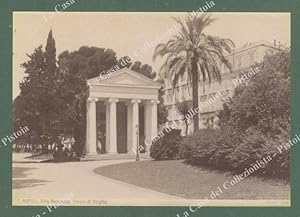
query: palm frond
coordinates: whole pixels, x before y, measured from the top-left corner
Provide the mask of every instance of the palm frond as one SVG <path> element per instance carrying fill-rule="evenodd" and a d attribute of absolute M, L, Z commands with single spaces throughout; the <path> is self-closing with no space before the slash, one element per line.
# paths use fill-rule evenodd
<path fill-rule="evenodd" d="M 221 71 L 220 66 L 222 62 L 231 72 L 231 65 L 226 57 L 232 50 L 234 44 L 231 39 L 226 39 L 215 36 L 206 35 L 204 32 L 205 28 L 211 25 L 216 19 L 209 15 L 205 14 L 191 14 L 183 20 L 179 18 L 172 18 L 180 27 L 180 31 L 173 35 L 168 42 L 159 44 L 155 49 L 153 57 L 153 62 L 159 57 L 165 58 L 160 70 L 161 75 L 166 78 L 171 78 L 173 87 L 175 87 L 178 82 L 180 77 L 187 73 L 187 83 L 194 82 L 192 79 L 196 72 L 198 79 L 203 81 L 203 87 L 205 92 L 205 85 L 208 80 L 209 85 L 214 80 L 221 82 Z M 192 61 L 196 61 L 196 69 L 192 69 Z"/>

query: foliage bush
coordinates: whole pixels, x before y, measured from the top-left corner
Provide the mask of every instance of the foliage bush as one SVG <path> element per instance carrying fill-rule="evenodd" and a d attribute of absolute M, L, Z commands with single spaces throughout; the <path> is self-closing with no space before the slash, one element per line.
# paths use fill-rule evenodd
<path fill-rule="evenodd" d="M 232 160 L 228 157 L 234 149 L 234 144 L 239 144 L 242 140 L 240 134 L 236 132 L 232 129 L 230 130 L 228 129 L 224 131 L 220 130 L 204 129 L 199 131 L 193 135 L 186 137 L 183 141 L 181 145 L 181 151 L 182 155 L 188 163 L 199 165 L 213 166 L 219 169 L 232 169 L 231 164 Z"/>
<path fill-rule="evenodd" d="M 181 158 L 180 153 L 180 146 L 182 139 L 181 134 L 181 130 L 175 129 L 170 130 L 172 131 L 168 131 L 164 130 L 163 132 L 164 136 L 163 136 L 153 143 L 150 149 L 150 156 L 156 160 L 172 160 Z"/>
<path fill-rule="evenodd" d="M 219 124 L 221 129 L 232 127 L 240 130 L 244 135 L 243 140 L 240 144 L 236 144 L 234 151 L 229 154 L 228 158 L 232 160 L 232 169 L 236 171 L 243 170 L 248 167 L 267 156 L 271 156 L 272 160 L 262 168 L 256 172 L 276 176 L 283 176 L 288 177 L 290 164 L 289 150 L 272 158 L 273 154 L 278 153 L 277 147 L 283 143 L 287 143 L 290 138 L 290 51 L 280 51 L 274 54 L 266 55 L 263 62 L 257 65 L 261 72 L 250 78 L 248 83 L 244 86 L 240 86 L 236 88 L 234 94 L 219 113 Z"/>
<path fill-rule="evenodd" d="M 240 145 L 236 146 L 232 153 L 229 154 L 229 157 L 232 161 L 232 170 L 239 172 L 244 170 L 257 162 L 261 162 L 262 159 L 267 157 L 268 155 L 272 160 L 259 169 L 257 173 L 266 175 L 288 177 L 289 173 L 290 163 L 289 151 L 285 151 L 279 154 L 277 148 L 279 146 L 283 143 L 287 142 L 289 135 L 289 131 L 287 130 L 275 136 L 270 134 L 264 134 L 258 129 L 253 128 L 248 130 L 243 139 L 243 141 Z"/>
<path fill-rule="evenodd" d="M 266 164 L 255 173 L 279 177 L 288 177 L 290 165 L 289 151 L 283 151 L 283 153 L 279 154 L 278 153 L 277 147 L 286 141 L 288 131 L 284 132 L 275 138 L 269 135 L 265 135 L 260 130 L 253 129 L 245 134 L 242 133 L 233 128 L 229 128 L 225 130 L 221 129 L 213 130 L 209 129 L 201 130 L 193 135 L 184 138 L 180 146 L 180 152 L 182 157 L 186 159 L 186 162 L 195 165 L 201 165 L 210 166 L 220 170 L 228 170 L 239 173 L 250 167 L 258 161 L 261 162 L 262 159 L 267 156 L 271 156 L 272 160 Z M 276 153 L 275 157 L 272 156 Z"/>
<path fill-rule="evenodd" d="M 290 137 L 290 51 L 280 51 L 274 54 L 266 56 L 263 62 L 257 65 L 260 70 L 255 76 L 251 77 L 247 83 L 236 88 L 233 95 L 228 101 L 224 103 L 223 108 L 218 114 L 219 121 L 217 130 L 201 130 L 195 134 L 184 139 L 182 145 L 181 152 L 184 157 L 189 163 L 213 166 L 218 169 L 222 169 L 231 170 L 238 173 L 250 167 L 267 156 L 270 156 L 272 160 L 258 169 L 256 173 L 287 178 L 289 174 L 290 164 L 289 150 L 279 154 L 277 148 L 280 145 L 289 141 Z"/>
<path fill-rule="evenodd" d="M 219 131 L 210 130 L 208 129 L 204 129 L 206 130 L 201 130 L 194 134 L 195 135 L 185 137 L 182 142 L 181 145 L 180 151 L 182 156 L 190 163 L 195 164 L 208 164 L 216 149 L 215 144 L 218 143 L 219 133 Z"/>

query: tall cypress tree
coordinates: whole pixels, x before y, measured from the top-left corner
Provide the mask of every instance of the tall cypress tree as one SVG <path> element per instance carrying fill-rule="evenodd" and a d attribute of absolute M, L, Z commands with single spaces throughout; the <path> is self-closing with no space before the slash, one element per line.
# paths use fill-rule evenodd
<path fill-rule="evenodd" d="M 46 137 L 50 136 L 58 145 L 59 151 L 61 151 L 61 145 L 59 139 L 58 141 L 58 136 L 61 130 L 59 126 L 60 126 L 59 117 L 59 115 L 57 111 L 59 106 L 57 102 L 57 97 L 59 86 L 57 75 L 57 66 L 55 41 L 52 33 L 52 29 L 50 29 L 47 40 L 47 43 L 45 49 L 45 53 L 46 71 L 44 76 L 43 85 L 46 91 L 45 96 L 47 103 L 44 108 L 43 123 L 43 135 Z"/>
<path fill-rule="evenodd" d="M 51 75 L 55 74 L 57 68 L 56 63 L 56 52 L 55 41 L 52 34 L 52 29 L 50 29 L 50 31 L 48 35 L 46 47 L 45 48 L 46 52 L 46 56 L 47 72 L 48 76 Z"/>

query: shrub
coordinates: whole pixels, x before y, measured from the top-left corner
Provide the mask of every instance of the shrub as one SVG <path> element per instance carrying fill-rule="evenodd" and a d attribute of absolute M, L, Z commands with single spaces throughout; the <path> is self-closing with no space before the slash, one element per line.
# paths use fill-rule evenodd
<path fill-rule="evenodd" d="M 289 141 L 290 125 L 290 51 L 280 51 L 273 54 L 266 55 L 263 62 L 257 65 L 261 72 L 250 78 L 246 85 L 235 88 L 233 96 L 225 103 L 222 110 L 218 114 L 220 131 L 225 132 L 225 138 L 219 141 L 219 146 L 216 147 L 216 152 L 210 159 L 212 164 L 217 167 L 222 167 L 227 164 L 233 170 L 238 172 L 253 165 L 267 156 L 271 156 L 272 160 L 259 169 L 257 173 L 286 177 L 289 173 L 290 162 L 289 151 L 273 156 L 277 152 L 276 148 L 280 145 Z M 227 152 L 229 141 L 232 141 L 232 152 Z M 239 130 L 239 134 L 227 133 L 228 129 L 235 131 Z"/>
<path fill-rule="evenodd" d="M 245 132 L 250 128 L 255 126 L 261 129 L 264 134 L 271 133 L 276 134 L 280 133 L 278 130 L 278 125 L 286 125 L 283 127 L 290 126 L 290 70 L 290 52 L 286 52 L 282 51 L 272 55 L 267 55 L 262 63 L 257 66 L 261 70 L 254 76 L 250 78 L 245 86 L 239 86 L 235 88 L 233 96 L 230 98 L 229 102 L 225 102 L 224 108 L 218 113 L 219 121 L 218 125 L 222 128 L 227 128 L 228 126 L 235 127 Z"/>
<path fill-rule="evenodd" d="M 244 134 L 234 128 L 229 127 L 226 129 L 211 130 L 209 129 L 201 130 L 194 134 L 183 139 L 180 148 L 181 156 L 186 159 L 186 162 L 195 165 L 201 165 L 210 166 L 222 170 L 228 170 L 235 173 L 239 173 L 259 162 L 263 165 L 254 173 L 268 175 L 275 177 L 287 178 L 289 175 L 290 163 L 289 151 L 283 151 L 283 153 L 278 154 L 277 147 L 287 141 L 289 136 L 289 130 L 287 129 L 276 135 L 262 133 L 259 129 L 253 128 L 250 129 Z M 261 163 L 268 155 L 272 160 L 266 163 Z"/>
<path fill-rule="evenodd" d="M 244 136 L 242 132 L 235 128 L 228 126 L 227 128 L 223 129 L 219 129 L 219 138 L 214 146 L 215 152 L 214 150 L 214 155 L 210 158 L 209 165 L 213 166 L 219 169 L 224 169 L 231 170 L 233 169 L 232 164 L 232 158 L 231 154 L 236 148 L 236 147 L 240 145 L 243 140 Z"/>
<path fill-rule="evenodd" d="M 150 149 L 150 156 L 156 160 L 169 160 L 178 159 L 180 158 L 179 147 L 180 144 L 182 140 L 181 134 L 181 130 L 175 129 L 170 130 L 172 131 L 168 131 L 164 130 L 163 133 L 165 135 L 158 140 L 153 143 Z"/>
<path fill-rule="evenodd" d="M 212 130 L 208 129 L 203 129 L 205 130 L 200 130 L 194 134 L 183 139 L 180 150 L 181 154 L 187 161 L 188 162 L 194 164 L 208 164 L 208 163 L 210 159 L 213 155 L 215 150 L 215 146 L 219 137 L 219 131 Z"/>
<path fill-rule="evenodd" d="M 262 163 L 262 167 L 258 169 L 256 173 L 270 175 L 280 177 L 287 177 L 289 174 L 289 168 L 290 164 L 289 151 L 285 151 L 279 155 L 278 152 L 277 147 L 289 139 L 289 130 L 286 130 L 280 134 L 276 135 L 269 134 L 264 134 L 259 130 L 253 128 L 253 129 L 248 130 L 241 144 L 235 148 L 233 152 L 229 154 L 229 158 L 232 159 L 232 166 L 234 170 L 238 172 L 242 171 L 246 168 L 248 168 L 257 162 L 261 162 L 265 158 L 268 156 L 272 159 L 266 164 Z M 273 155 L 276 154 L 276 156 Z"/>
<path fill-rule="evenodd" d="M 233 130 L 220 130 L 204 129 L 199 131 L 193 135 L 186 137 L 183 141 L 181 147 L 181 151 L 182 155 L 188 163 L 199 165 L 206 165 L 215 167 L 219 169 L 232 169 L 231 164 L 232 160 L 229 158 L 229 154 L 232 153 L 236 145 L 242 141 L 240 134 Z"/>

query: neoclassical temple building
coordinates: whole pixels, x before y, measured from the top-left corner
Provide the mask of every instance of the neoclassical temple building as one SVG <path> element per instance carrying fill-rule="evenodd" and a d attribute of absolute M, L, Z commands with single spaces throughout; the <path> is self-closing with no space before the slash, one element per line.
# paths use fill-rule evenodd
<path fill-rule="evenodd" d="M 98 153 L 107 153 L 111 154 L 120 153 L 137 153 L 138 143 L 144 147 L 139 147 L 141 152 L 148 152 L 150 147 L 144 144 L 144 140 L 155 137 L 157 133 L 157 117 L 158 91 L 161 87 L 161 84 L 156 82 L 151 79 L 144 76 L 127 68 L 124 68 L 105 77 L 97 77 L 88 80 L 89 94 L 87 102 L 86 153 L 89 155 L 94 155 Z"/>

